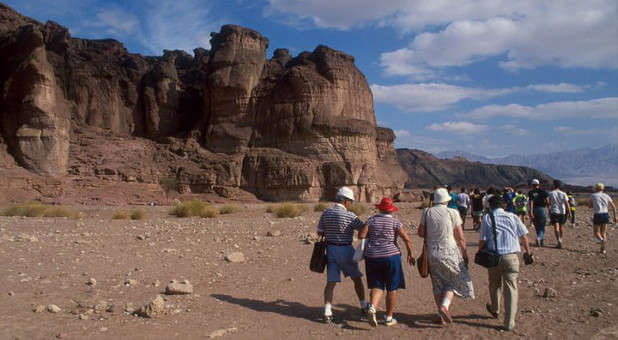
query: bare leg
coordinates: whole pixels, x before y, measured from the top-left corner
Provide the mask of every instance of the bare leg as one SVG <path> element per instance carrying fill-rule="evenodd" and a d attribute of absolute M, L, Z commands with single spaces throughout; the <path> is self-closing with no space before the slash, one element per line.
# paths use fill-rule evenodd
<path fill-rule="evenodd" d="M 389 291 L 387 292 L 386 303 L 386 314 L 388 317 L 392 317 L 393 315 L 397 300 L 397 291 Z"/>
<path fill-rule="evenodd" d="M 605 253 L 606 252 L 607 236 L 607 224 L 601 224 L 599 228 L 599 233 L 602 238 L 603 238 L 603 242 L 601 243 L 601 247 L 600 251 L 601 253 Z"/>
<path fill-rule="evenodd" d="M 336 282 L 327 282 L 327 283 L 324 289 L 324 303 L 327 304 L 332 304 L 334 292 L 334 289 L 336 285 Z"/>
<path fill-rule="evenodd" d="M 593 227 L 593 231 L 594 237 L 598 238 L 596 239 L 601 239 L 602 237 L 599 232 L 600 226 L 596 224 L 594 224 Z"/>
<path fill-rule="evenodd" d="M 560 229 L 560 225 L 559 223 L 555 223 L 554 226 L 555 236 L 558 243 L 561 243 L 561 236 Z"/>
<path fill-rule="evenodd" d="M 352 279 L 354 283 L 355 290 L 360 302 L 365 301 L 365 292 L 363 282 L 361 277 L 356 277 L 358 278 L 352 278 Z"/>
<path fill-rule="evenodd" d="M 372 288 L 370 292 L 370 297 L 371 305 L 375 307 L 373 308 L 377 307 L 383 294 L 383 291 L 379 289 L 375 288 Z"/>

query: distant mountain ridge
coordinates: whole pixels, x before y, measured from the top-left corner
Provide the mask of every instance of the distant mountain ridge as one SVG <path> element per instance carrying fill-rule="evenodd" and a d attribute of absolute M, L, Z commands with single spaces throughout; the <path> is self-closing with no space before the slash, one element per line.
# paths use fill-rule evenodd
<path fill-rule="evenodd" d="M 487 164 L 479 162 L 470 162 L 463 158 L 441 159 L 429 153 L 420 150 L 410 149 L 396 149 L 400 165 L 404 169 L 408 176 L 406 183 L 406 188 L 429 188 L 435 185 L 441 185 L 448 184 L 457 186 L 478 186 L 485 187 L 490 185 L 505 186 L 527 186 L 532 178 L 537 178 L 546 183 L 550 182 L 552 178 L 546 174 L 530 167 L 505 165 Z"/>
<path fill-rule="evenodd" d="M 463 151 L 449 151 L 438 153 L 437 156 L 443 159 L 451 159 L 455 157 L 463 157 L 472 162 L 476 161 L 489 164 L 500 164 L 509 165 L 526 166 L 534 168 L 544 172 L 555 178 L 559 178 L 570 184 L 589 185 L 597 181 L 602 181 L 609 185 L 618 186 L 618 144 L 609 144 L 598 148 L 584 148 L 566 151 L 542 154 L 524 155 L 511 155 L 500 158 L 490 158 Z"/>

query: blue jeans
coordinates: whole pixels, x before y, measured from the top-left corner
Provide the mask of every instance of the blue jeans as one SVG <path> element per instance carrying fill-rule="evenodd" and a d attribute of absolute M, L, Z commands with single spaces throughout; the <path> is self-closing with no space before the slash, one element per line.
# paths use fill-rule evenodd
<path fill-rule="evenodd" d="M 535 227 L 537 234 L 537 239 L 539 240 L 543 240 L 545 231 L 545 227 L 547 222 L 547 209 L 544 207 L 535 207 L 534 210 L 534 218 L 533 223 Z"/>

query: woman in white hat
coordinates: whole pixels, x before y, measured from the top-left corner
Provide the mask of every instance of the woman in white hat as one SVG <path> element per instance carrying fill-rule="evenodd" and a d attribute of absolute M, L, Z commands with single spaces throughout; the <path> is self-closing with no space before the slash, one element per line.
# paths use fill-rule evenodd
<path fill-rule="evenodd" d="M 474 292 L 473 285 L 468 272 L 468 258 L 466 250 L 466 243 L 462 228 L 462 221 L 458 211 L 447 207 L 447 203 L 452 199 L 446 189 L 440 188 L 434 191 L 434 206 L 424 210 L 422 216 L 418 231 L 419 236 L 425 238 L 427 244 L 429 271 L 432 282 L 435 301 L 442 324 L 451 323 L 452 319 L 449 310 L 454 295 L 466 298 L 474 298 Z"/>

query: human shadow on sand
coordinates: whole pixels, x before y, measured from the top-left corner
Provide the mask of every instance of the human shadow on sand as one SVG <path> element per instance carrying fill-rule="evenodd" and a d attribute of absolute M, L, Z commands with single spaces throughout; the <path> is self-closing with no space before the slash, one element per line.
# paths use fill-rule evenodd
<path fill-rule="evenodd" d="M 310 307 L 298 302 L 287 301 L 282 299 L 278 299 L 270 302 L 257 300 L 248 298 L 237 298 L 229 295 L 221 294 L 211 294 L 212 297 L 218 300 L 245 307 L 258 312 L 264 312 L 275 313 L 286 316 L 304 319 L 314 322 L 319 323 L 323 322 L 321 317 L 323 312 L 322 307 Z M 336 304 L 333 309 L 335 317 L 335 323 L 340 324 L 343 329 L 360 330 L 367 330 L 369 329 L 355 327 L 349 324 L 348 321 L 358 321 L 360 308 L 348 305 Z"/>

